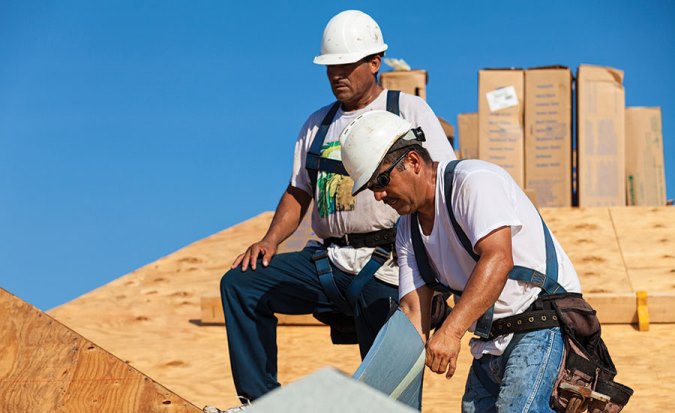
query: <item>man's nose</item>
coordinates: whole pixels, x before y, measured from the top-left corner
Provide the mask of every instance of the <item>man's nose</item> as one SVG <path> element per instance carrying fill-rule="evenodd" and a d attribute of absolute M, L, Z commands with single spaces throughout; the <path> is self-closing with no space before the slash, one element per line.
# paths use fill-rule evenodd
<path fill-rule="evenodd" d="M 343 65 L 328 65 L 327 68 L 328 76 L 332 78 L 337 77 L 345 77 L 345 72 L 344 68 L 340 67 Z"/>
<path fill-rule="evenodd" d="M 374 196 L 377 201 L 382 201 L 386 196 L 386 192 L 383 188 L 382 190 L 373 190 L 373 192 Z"/>

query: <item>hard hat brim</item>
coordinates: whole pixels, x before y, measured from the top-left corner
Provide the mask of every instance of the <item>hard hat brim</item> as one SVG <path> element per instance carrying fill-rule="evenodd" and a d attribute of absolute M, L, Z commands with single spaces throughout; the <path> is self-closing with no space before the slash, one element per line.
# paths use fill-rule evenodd
<path fill-rule="evenodd" d="M 408 130 L 408 131 L 400 135 L 394 137 L 392 141 L 388 143 L 385 150 L 381 155 L 370 175 L 363 174 L 356 179 L 352 187 L 352 196 L 354 196 L 366 189 L 366 186 L 370 180 L 374 178 L 376 173 L 383 161 L 386 155 L 399 141 L 403 140 L 403 144 L 395 149 L 398 150 L 408 146 L 410 146 L 419 142 L 412 130 Z"/>
<path fill-rule="evenodd" d="M 360 183 L 362 182 L 357 182 L 355 181 L 352 188 L 352 196 L 356 196 L 359 193 L 366 189 L 366 185 L 368 181 L 366 179 L 366 182 Z"/>
<path fill-rule="evenodd" d="M 349 53 L 327 54 L 322 54 L 314 58 L 313 63 L 321 65 L 337 65 L 354 63 L 370 55 L 383 52 L 387 50 L 388 46 L 386 43 L 378 47 L 368 50 L 362 50 L 357 52 Z"/>

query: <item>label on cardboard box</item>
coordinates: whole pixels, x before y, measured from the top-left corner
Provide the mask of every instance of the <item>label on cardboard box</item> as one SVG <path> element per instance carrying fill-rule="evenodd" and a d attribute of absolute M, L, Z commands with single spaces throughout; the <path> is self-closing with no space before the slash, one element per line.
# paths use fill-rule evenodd
<path fill-rule="evenodd" d="M 486 93 L 486 96 L 489 108 L 491 112 L 494 112 L 511 107 L 518 106 L 518 100 L 516 92 L 514 86 L 508 86 L 491 91 Z"/>
<path fill-rule="evenodd" d="M 524 132 L 523 128 L 524 94 L 524 71 L 515 69 L 499 70 L 484 69 L 479 71 L 478 118 L 478 152 L 479 158 L 499 165 L 507 171 L 521 188 L 525 187 L 524 166 Z"/>

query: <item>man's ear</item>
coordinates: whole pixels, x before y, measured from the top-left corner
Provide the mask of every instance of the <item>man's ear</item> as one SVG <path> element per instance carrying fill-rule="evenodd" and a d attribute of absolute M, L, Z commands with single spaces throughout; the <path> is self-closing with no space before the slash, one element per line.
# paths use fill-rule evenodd
<path fill-rule="evenodd" d="M 419 174 L 422 168 L 423 161 L 421 157 L 416 151 L 413 150 L 409 152 L 408 156 L 408 160 L 410 164 L 412 169 L 415 173 L 415 174 Z"/>
<path fill-rule="evenodd" d="M 380 55 L 374 55 L 369 61 L 369 65 L 371 73 L 371 74 L 375 75 L 379 71 L 381 66 L 382 58 Z"/>

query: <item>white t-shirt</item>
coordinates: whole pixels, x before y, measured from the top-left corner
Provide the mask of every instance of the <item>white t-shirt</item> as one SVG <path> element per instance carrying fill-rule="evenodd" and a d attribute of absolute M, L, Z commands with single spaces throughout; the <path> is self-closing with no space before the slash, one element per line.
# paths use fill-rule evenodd
<path fill-rule="evenodd" d="M 331 237 L 341 237 L 346 234 L 363 233 L 394 227 L 399 217 L 395 210 L 381 202 L 376 201 L 371 191 L 361 191 L 355 198 L 351 194 L 353 181 L 349 176 L 318 171 L 316 191 L 313 195 L 312 228 L 316 235 L 323 239 Z M 415 127 L 421 126 L 426 136 L 424 147 L 428 149 L 433 160 L 440 161 L 455 159 L 455 154 L 447 139 L 437 118 L 426 102 L 417 96 L 401 93 L 399 100 L 400 115 Z M 311 115 L 302 128 L 295 146 L 293 169 L 290 184 L 310 194 L 312 193 L 311 182 L 305 166 L 306 156 L 321 123 L 332 105 L 331 104 L 320 109 Z M 346 112 L 339 108 L 327 132 L 321 151 L 322 157 L 341 160 L 339 136 L 344 128 L 359 115 L 372 110 L 386 110 L 387 90 L 384 90 L 377 98 L 366 107 L 356 111 Z M 339 247 L 335 245 L 328 248 L 328 256 L 336 266 L 347 273 L 357 274 L 372 256 L 373 248 L 365 248 Z M 395 263 L 390 259 L 376 273 L 377 278 L 394 285 L 398 285 L 398 275 Z"/>
<path fill-rule="evenodd" d="M 512 249 L 514 265 L 530 268 L 542 273 L 546 273 L 546 258 L 544 232 L 540 216 L 525 194 L 505 170 L 493 164 L 478 160 L 465 160 L 458 164 L 454 173 L 452 208 L 456 219 L 475 249 L 476 243 L 491 232 L 501 227 L 510 226 L 512 234 Z M 441 283 L 456 290 L 463 291 L 476 264 L 463 247 L 453 228 L 447 212 L 444 190 L 444 172 L 447 161 L 438 165 L 435 198 L 435 218 L 431 233 L 427 236 L 420 231 L 431 265 L 437 273 Z M 397 237 L 397 249 L 400 272 L 399 296 L 402 297 L 425 284 L 418 270 L 412 243 L 409 216 L 403 216 L 399 222 Z M 494 318 L 498 319 L 520 313 L 527 309 L 539 294 L 540 288 L 528 283 L 509 279 L 494 306 Z M 553 237 L 558 263 L 558 282 L 569 292 L 581 292 L 580 282 L 571 262 L 557 240 Z M 489 341 L 471 339 L 472 354 L 476 359 L 487 353 L 501 355 L 511 339 L 511 334 Z"/>

